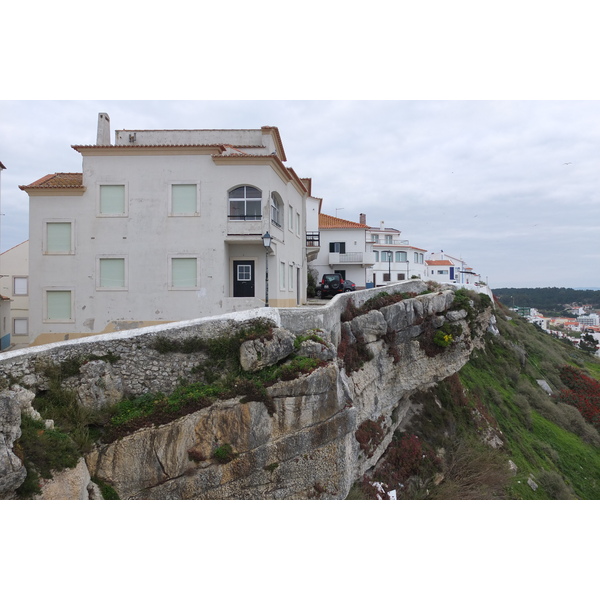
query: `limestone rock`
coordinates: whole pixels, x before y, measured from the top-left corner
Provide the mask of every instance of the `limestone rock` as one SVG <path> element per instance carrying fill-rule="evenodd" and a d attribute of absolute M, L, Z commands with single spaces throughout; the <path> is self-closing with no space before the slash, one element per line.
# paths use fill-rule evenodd
<path fill-rule="evenodd" d="M 253 372 L 277 363 L 289 356 L 294 350 L 294 346 L 295 336 L 290 332 L 284 329 L 279 328 L 274 329 L 272 339 L 265 339 L 249 340 L 241 344 L 240 351 L 240 364 L 244 370 Z"/>
<path fill-rule="evenodd" d="M 80 368 L 81 377 L 77 387 L 77 394 L 80 404 L 85 407 L 94 410 L 113 405 L 120 401 L 123 397 L 123 386 L 120 378 L 114 372 L 110 363 L 100 360 L 96 360 L 83 364 Z"/>
<path fill-rule="evenodd" d="M 16 490 L 26 478 L 26 470 L 22 462 L 13 452 L 14 443 L 21 435 L 21 414 L 15 392 L 3 390 L 0 394 L 0 499 L 11 498 Z"/>
<path fill-rule="evenodd" d="M 94 484 L 91 482 L 91 478 L 84 459 L 80 458 L 76 466 L 71 469 L 66 469 L 57 473 L 53 473 L 53 478 L 48 480 L 40 479 L 40 495 L 36 499 L 47 500 L 86 500 L 90 499 L 90 493 L 88 489 L 91 486 L 95 497 L 99 491 L 93 488 Z"/>
<path fill-rule="evenodd" d="M 306 340 L 301 344 L 297 354 L 300 356 L 326 361 L 330 361 L 334 359 L 336 355 L 336 348 L 330 343 L 322 343 L 312 340 Z"/>
<path fill-rule="evenodd" d="M 359 339 L 361 338 L 367 343 L 375 341 L 387 333 L 387 323 L 382 313 L 376 310 L 372 310 L 365 314 L 354 318 L 350 324 L 354 336 Z"/>
<path fill-rule="evenodd" d="M 43 420 L 38 411 L 33 408 L 32 403 L 35 398 L 35 393 L 16 384 L 10 389 L 15 393 L 15 399 L 19 407 L 21 412 L 36 420 L 41 421 Z"/>

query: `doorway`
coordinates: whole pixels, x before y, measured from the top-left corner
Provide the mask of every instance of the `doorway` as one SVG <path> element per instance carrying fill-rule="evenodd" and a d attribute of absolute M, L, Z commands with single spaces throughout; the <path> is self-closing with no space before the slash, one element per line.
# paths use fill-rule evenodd
<path fill-rule="evenodd" d="M 255 262 L 252 260 L 243 260 L 237 261 L 233 260 L 234 296 L 235 297 L 255 297 Z"/>

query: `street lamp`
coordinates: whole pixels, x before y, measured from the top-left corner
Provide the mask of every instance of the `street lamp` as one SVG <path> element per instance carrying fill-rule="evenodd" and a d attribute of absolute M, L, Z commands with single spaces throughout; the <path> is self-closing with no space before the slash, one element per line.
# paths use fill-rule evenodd
<path fill-rule="evenodd" d="M 269 307 L 268 286 L 268 258 L 272 240 L 272 238 L 268 231 L 262 236 L 263 244 L 265 248 L 266 253 L 265 262 L 266 265 L 265 270 L 265 307 Z"/>

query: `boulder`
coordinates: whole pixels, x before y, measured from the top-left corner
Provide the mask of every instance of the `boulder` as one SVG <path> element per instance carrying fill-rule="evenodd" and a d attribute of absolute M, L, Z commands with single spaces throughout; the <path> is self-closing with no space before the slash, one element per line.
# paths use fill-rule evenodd
<path fill-rule="evenodd" d="M 92 410 L 98 410 L 118 403 L 123 397 L 123 385 L 120 377 L 114 371 L 111 364 L 105 361 L 100 360 L 96 360 L 83 364 L 80 368 L 81 377 L 77 389 L 78 400 L 81 405 Z"/>
<path fill-rule="evenodd" d="M 290 332 L 284 329 L 278 328 L 273 331 L 272 339 L 268 339 L 264 338 L 242 342 L 240 349 L 240 364 L 244 370 L 253 372 L 277 363 L 284 359 L 294 351 L 294 346 L 295 336 Z"/>

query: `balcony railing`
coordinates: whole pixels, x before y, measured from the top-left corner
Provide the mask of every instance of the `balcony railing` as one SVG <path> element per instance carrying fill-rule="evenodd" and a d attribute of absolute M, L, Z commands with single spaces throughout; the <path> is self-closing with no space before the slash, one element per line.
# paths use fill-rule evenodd
<path fill-rule="evenodd" d="M 372 266 L 374 264 L 375 260 L 374 254 L 370 252 L 364 252 L 339 253 L 329 252 L 329 265 L 344 264 L 353 264 L 368 265 Z"/>
<path fill-rule="evenodd" d="M 320 247 L 320 232 L 307 232 L 306 235 L 306 246 L 309 247 Z"/>

